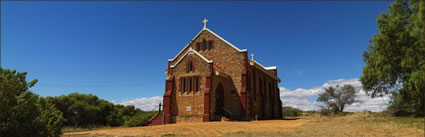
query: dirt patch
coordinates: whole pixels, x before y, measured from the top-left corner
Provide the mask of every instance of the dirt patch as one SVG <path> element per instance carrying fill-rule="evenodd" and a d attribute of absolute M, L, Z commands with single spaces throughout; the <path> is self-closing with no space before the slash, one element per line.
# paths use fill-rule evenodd
<path fill-rule="evenodd" d="M 304 118 L 309 122 L 303 126 L 297 127 L 293 130 L 285 133 L 285 135 L 298 137 L 309 136 L 318 136 L 322 137 L 339 136 L 371 137 L 424 137 L 424 131 L 423 127 L 418 127 L 419 123 L 423 125 L 424 120 L 420 118 L 412 118 L 394 117 L 382 116 L 373 114 L 365 113 L 355 113 L 355 114 L 344 116 L 328 117 L 324 117 L 319 115 L 307 117 Z M 413 123 L 408 121 L 414 121 L 412 126 L 411 124 Z"/>
<path fill-rule="evenodd" d="M 424 137 L 424 118 L 382 116 L 368 113 L 356 113 L 343 116 L 336 116 L 328 117 L 317 115 L 304 116 L 296 120 L 274 120 L 243 122 L 208 122 L 190 123 L 172 124 L 160 126 L 125 128 L 99 129 L 99 130 L 65 133 L 63 136 L 135 136 L 223 136 L 246 137 L 268 137 L 272 136 L 285 137 L 309 137 L 313 136 L 322 137 L 337 137 L 341 136 L 366 137 Z"/>
<path fill-rule="evenodd" d="M 285 130 L 292 130 L 296 127 L 300 126 L 306 123 L 306 120 L 267 120 L 265 121 L 239 122 L 200 122 L 190 123 L 172 124 L 160 126 L 139 127 L 129 128 L 125 128 L 103 129 L 91 131 L 65 133 L 64 136 L 71 136 L 75 135 L 80 136 L 88 135 L 107 136 L 160 136 L 164 135 L 169 136 L 177 135 L 192 136 L 222 136 L 229 133 L 248 132 L 277 132 Z"/>

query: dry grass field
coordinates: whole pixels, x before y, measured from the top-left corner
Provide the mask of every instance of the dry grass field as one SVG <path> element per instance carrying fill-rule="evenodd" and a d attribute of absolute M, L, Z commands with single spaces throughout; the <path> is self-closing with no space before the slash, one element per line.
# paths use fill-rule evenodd
<path fill-rule="evenodd" d="M 69 132 L 62 135 L 65 137 L 84 136 L 82 137 L 91 136 L 233 136 L 237 137 L 262 136 L 305 137 L 318 136 L 325 137 L 329 136 L 342 137 L 350 136 L 355 137 L 359 137 L 363 136 L 368 137 L 382 136 L 389 137 L 393 136 L 396 137 L 424 137 L 424 118 L 400 117 L 392 117 L 374 113 L 356 113 L 343 116 L 324 116 L 316 115 L 304 116 L 297 120 L 274 120 L 243 122 L 222 122 L 192 123 L 172 124 L 160 126 L 125 128 L 115 128 L 101 129 L 89 131 L 77 132 Z"/>

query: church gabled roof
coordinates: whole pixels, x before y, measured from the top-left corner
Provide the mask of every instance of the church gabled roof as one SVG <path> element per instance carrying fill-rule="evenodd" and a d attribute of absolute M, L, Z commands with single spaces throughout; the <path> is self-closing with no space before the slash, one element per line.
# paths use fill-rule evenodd
<path fill-rule="evenodd" d="M 227 41 L 223 38 L 218 35 L 209 29 L 207 28 L 203 28 L 191 41 L 195 40 L 201 33 L 205 30 L 209 32 L 224 42 L 229 45 L 233 48 L 240 52 L 247 52 L 247 49 L 242 49 L 242 50 L 238 48 L 229 42 Z M 172 59 L 167 60 L 169 61 L 174 61 L 186 48 L 190 46 L 190 42 Z"/>
<path fill-rule="evenodd" d="M 225 42 L 225 43 L 229 45 L 233 48 L 240 52 L 247 52 L 247 49 L 242 49 L 242 50 L 238 48 L 229 42 L 227 41 L 223 38 L 218 35 L 209 29 L 207 28 L 206 28 L 202 30 L 207 30 L 208 31 L 212 34 L 217 37 L 221 40 Z"/>
<path fill-rule="evenodd" d="M 261 64 L 258 62 L 254 60 L 253 59 L 254 62 L 266 70 L 276 70 L 277 68 L 278 67 L 274 66 L 265 67 Z"/>
<path fill-rule="evenodd" d="M 270 70 L 275 70 L 278 68 L 275 66 L 265 67 L 261 64 L 258 62 L 254 60 L 251 60 L 253 63 L 258 64 L 256 65 L 260 67 L 260 70 L 264 71 L 266 74 L 273 78 L 278 80 L 279 82 L 281 81 L 279 77 L 278 79 L 278 77 L 274 75 L 267 71 Z"/>
<path fill-rule="evenodd" d="M 185 56 L 191 52 L 192 52 L 199 56 L 205 61 L 209 63 L 211 63 L 213 62 L 207 59 L 196 51 L 197 50 L 193 50 L 190 46 L 192 41 L 196 39 L 203 31 L 207 31 L 209 32 L 224 42 L 228 45 L 229 45 L 233 48 L 239 52 L 245 52 L 249 51 L 246 49 L 242 49 L 242 50 L 238 48 L 237 47 L 226 40 L 212 31 L 206 27 L 206 22 L 209 20 L 204 19 L 204 26 L 202 30 L 183 48 L 174 58 L 167 60 L 170 61 L 174 61 L 186 48 L 190 47 L 190 48 L 183 56 L 183 57 L 178 60 L 175 64 L 169 67 L 174 68 L 184 57 Z M 268 70 L 275 70 L 278 68 L 275 66 L 265 67 L 259 63 L 257 61 L 253 60 L 255 63 L 263 69 L 266 70 L 266 73 L 273 77 L 274 78 L 278 79 L 280 82 L 280 79 L 276 76 L 273 75 L 268 72 L 267 71 Z"/>
<path fill-rule="evenodd" d="M 189 54 L 194 54 L 198 56 L 203 60 L 208 63 L 212 63 L 212 61 L 207 59 L 198 52 L 195 50 L 193 50 L 190 46 L 187 52 L 185 52 L 185 53 L 175 64 L 170 66 L 172 68 L 173 68 L 181 62 L 184 58 L 186 56 Z"/>

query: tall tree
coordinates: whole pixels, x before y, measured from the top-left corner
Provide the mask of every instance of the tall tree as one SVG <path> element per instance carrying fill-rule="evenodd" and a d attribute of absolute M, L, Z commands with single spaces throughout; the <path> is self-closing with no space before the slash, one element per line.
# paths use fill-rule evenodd
<path fill-rule="evenodd" d="M 396 108 L 408 110 L 411 108 L 416 115 L 424 115 L 425 111 L 425 107 L 424 103 L 425 97 L 425 2 L 422 0 L 396 0 L 393 4 L 389 6 L 389 13 L 383 13 L 377 18 L 377 22 L 379 33 L 373 36 L 369 42 L 368 50 L 363 53 L 363 58 L 366 65 L 363 69 L 363 74 L 360 79 L 363 86 L 364 91 L 372 97 L 378 97 L 393 92 L 393 97 L 392 106 Z"/>
<path fill-rule="evenodd" d="M 343 112 L 345 105 L 349 105 L 355 102 L 355 100 L 356 94 L 355 96 L 356 91 L 354 87 L 350 85 L 343 85 L 345 86 L 341 87 L 336 86 L 336 88 L 333 87 L 325 88 L 325 92 L 320 94 L 318 99 L 317 100 L 318 102 L 322 102 L 326 104 L 328 108 L 332 109 L 335 112 Z"/>
<path fill-rule="evenodd" d="M 48 137 L 59 136 L 61 133 L 62 124 L 63 120 L 62 113 L 54 107 L 54 105 L 28 90 L 30 87 L 34 86 L 37 80 L 29 82 L 26 81 L 26 72 L 19 73 L 14 70 L 2 69 L 0 67 L 0 137 L 27 137 L 31 136 L 38 137 Z"/>

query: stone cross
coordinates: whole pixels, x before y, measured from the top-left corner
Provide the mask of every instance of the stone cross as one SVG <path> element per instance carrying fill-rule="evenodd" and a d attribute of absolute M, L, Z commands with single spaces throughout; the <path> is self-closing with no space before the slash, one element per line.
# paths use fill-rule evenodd
<path fill-rule="evenodd" d="M 254 53 L 251 53 L 252 60 L 254 60 Z"/>
<path fill-rule="evenodd" d="M 206 29 L 207 27 L 207 23 L 208 21 L 205 17 L 203 21 L 204 25 L 203 29 Z"/>

